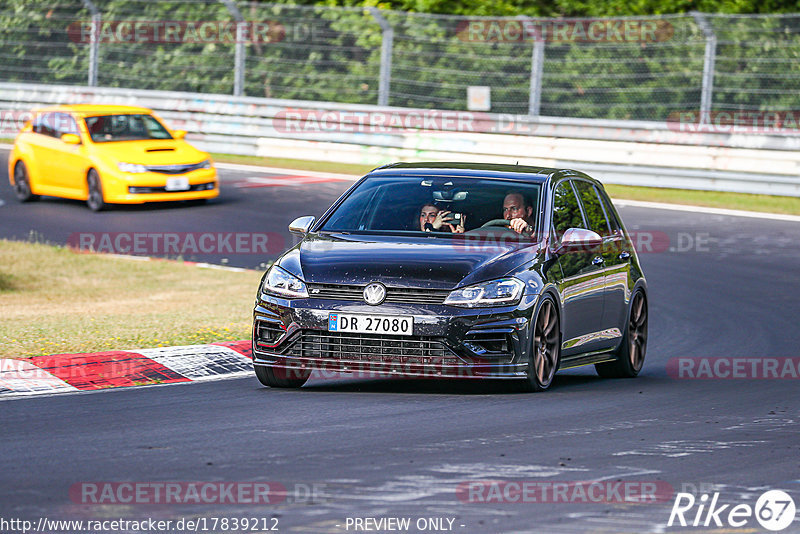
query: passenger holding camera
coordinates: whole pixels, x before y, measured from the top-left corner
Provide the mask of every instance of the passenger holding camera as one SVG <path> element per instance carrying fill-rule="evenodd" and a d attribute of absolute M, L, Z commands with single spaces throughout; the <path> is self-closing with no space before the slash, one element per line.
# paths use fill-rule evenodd
<path fill-rule="evenodd" d="M 419 223 L 420 230 L 427 232 L 437 231 L 436 232 L 447 231 L 447 227 L 451 233 L 464 233 L 465 216 L 463 214 L 453 213 L 449 211 L 440 209 L 432 204 L 425 204 L 420 208 Z"/>

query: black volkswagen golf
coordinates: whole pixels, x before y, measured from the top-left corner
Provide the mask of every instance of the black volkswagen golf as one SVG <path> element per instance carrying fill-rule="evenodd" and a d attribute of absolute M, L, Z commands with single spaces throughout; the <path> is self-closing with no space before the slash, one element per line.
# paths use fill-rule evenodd
<path fill-rule="evenodd" d="M 592 364 L 603 377 L 635 377 L 643 366 L 647 341 L 647 286 L 631 239 L 601 184 L 583 173 L 570 170 L 507 165 L 451 163 L 388 164 L 367 174 L 350 188 L 317 220 L 310 216 L 297 218 L 288 228 L 304 237 L 296 246 L 285 252 L 263 276 L 254 311 L 253 344 L 254 371 L 261 383 L 273 387 L 302 387 L 314 370 L 396 376 L 509 379 L 534 392 L 549 389 L 557 370 Z"/>

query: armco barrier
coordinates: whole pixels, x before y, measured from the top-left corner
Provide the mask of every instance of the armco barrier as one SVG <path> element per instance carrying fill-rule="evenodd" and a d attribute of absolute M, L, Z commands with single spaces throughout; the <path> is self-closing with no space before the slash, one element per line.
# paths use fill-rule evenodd
<path fill-rule="evenodd" d="M 466 112 L 424 110 L 189 93 L 64 86 L 0 83 L 0 110 L 26 110 L 52 104 L 75 103 L 108 103 L 138 105 L 153 109 L 174 128 L 187 130 L 192 143 L 211 152 L 379 165 L 398 160 L 439 160 L 511 163 L 574 168 L 588 172 L 607 183 L 800 196 L 800 135 L 682 130 L 666 123 L 545 118 Z"/>

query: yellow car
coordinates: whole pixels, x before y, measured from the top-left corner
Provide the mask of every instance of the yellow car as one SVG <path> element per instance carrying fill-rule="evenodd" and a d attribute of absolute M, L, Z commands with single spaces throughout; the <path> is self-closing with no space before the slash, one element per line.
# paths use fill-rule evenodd
<path fill-rule="evenodd" d="M 85 200 L 91 210 L 100 211 L 109 203 L 136 203 L 185 200 L 202 200 L 217 197 L 219 193 L 217 175 L 209 154 L 196 149 L 184 140 L 185 131 L 172 131 L 148 109 L 128 106 L 96 105 L 64 105 L 37 110 L 18 135 L 9 158 L 9 178 L 18 199 L 23 202 L 37 199 L 39 195 Z"/>

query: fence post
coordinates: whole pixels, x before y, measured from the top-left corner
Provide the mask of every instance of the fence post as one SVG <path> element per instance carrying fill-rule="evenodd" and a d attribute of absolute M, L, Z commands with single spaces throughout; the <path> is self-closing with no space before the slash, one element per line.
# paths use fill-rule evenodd
<path fill-rule="evenodd" d="M 234 65 L 234 79 L 233 96 L 242 96 L 244 91 L 244 80 L 246 52 L 245 44 L 247 35 L 247 30 L 246 23 L 238 7 L 234 4 L 233 0 L 221 0 L 233 18 L 236 22 L 236 35 Z"/>
<path fill-rule="evenodd" d="M 88 86 L 92 87 L 97 86 L 98 80 L 98 66 L 99 44 L 99 36 L 101 21 L 101 14 L 99 10 L 91 0 L 83 0 L 83 3 L 90 12 L 92 21 L 91 26 L 91 30 L 88 69 Z"/>
<path fill-rule="evenodd" d="M 691 14 L 703 32 L 706 41 L 705 46 L 701 96 L 700 109 L 700 124 L 710 124 L 710 115 L 712 103 L 714 76 L 717 40 L 713 28 L 707 19 L 704 13 L 692 11 Z"/>
<path fill-rule="evenodd" d="M 533 42 L 531 61 L 530 84 L 529 89 L 528 116 L 538 117 L 540 113 L 545 45 L 545 41 L 541 31 L 530 18 L 523 16 L 517 17 L 522 21 L 523 27 L 523 42 L 532 36 Z"/>
<path fill-rule="evenodd" d="M 379 81 L 378 106 L 389 106 L 389 95 L 391 79 L 391 72 L 394 31 L 387 19 L 374 6 L 367 9 L 380 26 L 382 30 L 382 40 Z"/>

